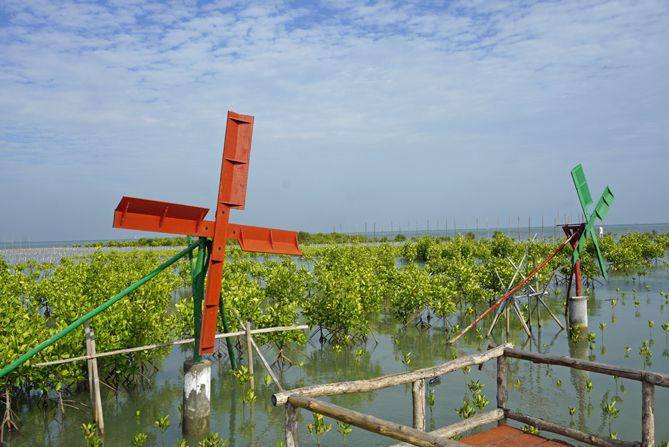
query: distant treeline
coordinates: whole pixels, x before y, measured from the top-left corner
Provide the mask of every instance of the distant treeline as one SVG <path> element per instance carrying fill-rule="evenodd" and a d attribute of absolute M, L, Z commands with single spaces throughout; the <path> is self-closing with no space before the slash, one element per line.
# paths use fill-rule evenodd
<path fill-rule="evenodd" d="M 341 233 L 318 233 L 298 232 L 298 242 L 303 245 L 309 245 L 324 244 L 328 245 L 337 244 L 355 244 L 375 242 L 387 242 L 391 240 L 386 237 L 380 238 L 374 238 L 363 235 L 357 235 Z M 177 236 L 174 237 L 140 238 L 131 240 L 112 240 L 86 243 L 82 246 L 89 247 L 96 247 L 100 246 L 111 247 L 144 247 L 185 246 L 188 244 L 187 237 L 183 236 Z M 393 240 L 398 242 L 407 239 L 404 235 L 398 234 Z M 236 244 L 233 240 L 230 243 Z"/>
<path fill-rule="evenodd" d="M 298 232 L 298 241 L 300 245 L 325 245 L 354 244 L 396 242 L 402 242 L 407 239 L 404 235 L 398 234 L 393 238 L 384 237 L 380 238 L 375 238 L 364 235 L 360 235 L 340 233 L 318 233 Z M 188 245 L 187 237 L 183 236 L 175 237 L 140 238 L 132 240 L 113 240 L 90 243 L 86 243 L 84 247 L 97 247 L 101 246 L 110 247 L 182 247 Z M 658 234 L 654 232 L 645 235 L 650 240 L 657 243 L 669 250 L 669 234 Z M 452 238 L 448 236 L 435 237 L 427 237 L 439 241 L 448 241 Z M 472 239 L 476 239 L 474 233 L 468 233 L 463 236 Z M 229 241 L 228 245 L 237 245 L 237 241 Z M 623 238 L 631 236 L 623 235 Z M 643 234 L 641 233 L 629 233 L 632 234 Z"/>

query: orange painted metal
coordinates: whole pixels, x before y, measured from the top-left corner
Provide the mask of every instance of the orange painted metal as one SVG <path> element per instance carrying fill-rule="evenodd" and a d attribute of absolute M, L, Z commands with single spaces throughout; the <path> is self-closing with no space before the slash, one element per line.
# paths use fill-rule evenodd
<path fill-rule="evenodd" d="M 273 254 L 302 255 L 298 243 L 298 232 L 283 230 L 259 227 L 231 224 L 228 227 L 227 239 L 238 241 L 241 249 L 245 251 L 269 253 Z"/>
<path fill-rule="evenodd" d="M 208 270 L 208 278 L 205 294 L 202 324 L 200 334 L 200 354 L 207 353 L 213 353 L 215 343 L 216 325 L 219 308 L 220 292 L 224 263 L 230 208 L 235 207 L 243 208 L 245 204 L 245 199 L 253 124 L 253 117 L 228 112 L 226 131 L 215 220 L 214 232 Z"/>
<path fill-rule="evenodd" d="M 561 441 L 548 439 L 538 435 L 526 433 L 519 429 L 505 425 L 501 425 L 475 434 L 459 440 L 462 443 L 477 447 L 566 447 L 571 445 Z"/>
<path fill-rule="evenodd" d="M 203 220 L 209 210 L 204 208 L 185 205 L 124 196 L 115 209 L 113 227 L 118 228 L 176 234 L 209 237 L 213 236 L 214 222 Z"/>
<path fill-rule="evenodd" d="M 204 219 L 208 212 L 207 208 L 129 197 L 123 197 L 115 210 L 113 227 L 118 228 L 207 237 L 212 239 L 209 261 L 202 324 L 200 334 L 200 354 L 213 353 L 224 263 L 226 240 L 237 240 L 242 250 L 275 254 L 302 255 L 297 242 L 298 232 L 233 224 L 229 223 L 230 209 L 244 209 L 245 204 L 254 117 L 228 112 L 226 131 L 216 211 L 213 221 Z"/>
<path fill-rule="evenodd" d="M 214 233 L 215 221 L 203 220 L 209 210 L 205 208 L 124 196 L 115 210 L 113 227 L 117 228 L 174 234 L 208 237 L 213 237 Z M 298 245 L 298 232 L 292 231 L 235 224 L 227 224 L 226 239 L 238 241 L 241 249 L 245 251 L 275 254 L 302 255 Z"/>

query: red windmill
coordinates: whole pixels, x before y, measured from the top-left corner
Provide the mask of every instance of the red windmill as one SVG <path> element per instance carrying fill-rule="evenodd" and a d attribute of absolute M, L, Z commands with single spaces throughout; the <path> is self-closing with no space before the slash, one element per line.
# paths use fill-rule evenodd
<path fill-rule="evenodd" d="M 223 156 L 216 211 L 213 221 L 204 220 L 210 209 L 186 205 L 129 197 L 123 197 L 115 210 L 113 227 L 156 232 L 204 237 L 211 239 L 211 248 L 208 266 L 204 312 L 201 327 L 199 345 L 199 354 L 213 353 L 227 239 L 236 240 L 244 251 L 262 252 L 276 254 L 301 255 L 296 232 L 290 231 L 233 224 L 229 222 L 230 209 L 244 209 L 245 202 L 254 116 L 242 115 L 232 112 L 228 112 Z"/>

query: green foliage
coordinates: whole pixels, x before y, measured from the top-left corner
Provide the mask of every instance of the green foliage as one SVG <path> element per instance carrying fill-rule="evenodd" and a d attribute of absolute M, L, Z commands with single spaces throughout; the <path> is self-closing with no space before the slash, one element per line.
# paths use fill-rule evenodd
<path fill-rule="evenodd" d="M 321 446 L 322 438 L 332 429 L 331 424 L 324 422 L 324 415 L 317 413 L 312 413 L 313 417 L 313 423 L 308 423 L 307 428 L 308 432 L 313 436 L 316 442 L 317 446 Z"/>
<path fill-rule="evenodd" d="M 346 447 L 346 439 L 348 435 L 352 432 L 352 429 L 350 428 L 350 424 L 344 422 L 338 421 L 336 423 L 337 427 L 337 431 L 341 434 L 342 438 L 342 446 Z"/>
<path fill-rule="evenodd" d="M 132 446 L 135 447 L 143 447 L 146 442 L 148 438 L 147 434 L 143 432 L 137 432 L 131 441 Z"/>
<path fill-rule="evenodd" d="M 227 447 L 227 440 L 220 437 L 218 433 L 210 433 L 207 437 L 203 439 L 198 443 L 198 447 Z"/>
<path fill-rule="evenodd" d="M 163 432 L 169 428 L 170 424 L 169 419 L 169 415 L 165 415 L 165 416 L 160 417 L 154 421 L 154 426 L 162 430 Z"/>
<path fill-rule="evenodd" d="M 389 279 L 395 270 L 392 250 L 384 250 L 383 246 L 379 248 L 363 247 L 347 247 L 329 248 L 321 252 L 315 262 L 313 274 L 313 287 L 303 306 L 303 311 L 309 325 L 322 328 L 328 332 L 326 336 L 334 345 L 346 345 L 365 338 L 369 331 L 371 315 L 379 311 L 389 288 Z"/>
<path fill-rule="evenodd" d="M 617 243 L 613 239 L 611 235 L 606 235 L 600 239 L 600 247 L 605 254 L 606 259 L 610 262 L 613 269 L 617 271 L 632 273 L 644 273 L 650 266 L 652 261 L 657 258 L 662 258 L 666 249 L 666 244 L 664 240 L 658 241 L 657 236 L 653 237 L 651 234 L 641 233 L 630 233 L 621 236 Z"/>
<path fill-rule="evenodd" d="M 81 427 L 83 434 L 86 447 L 99 447 L 103 445 L 102 441 L 97 435 L 97 429 L 96 424 L 92 423 L 83 423 Z"/>
<path fill-rule="evenodd" d="M 535 427 L 531 425 L 525 425 L 522 427 L 522 431 L 525 433 L 536 435 L 540 435 L 540 431 Z"/>

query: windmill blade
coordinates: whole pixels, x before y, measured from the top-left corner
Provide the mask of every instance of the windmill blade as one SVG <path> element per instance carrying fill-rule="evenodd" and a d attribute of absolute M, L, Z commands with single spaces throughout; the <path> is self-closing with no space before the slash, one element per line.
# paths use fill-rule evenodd
<path fill-rule="evenodd" d="M 578 245 L 577 245 L 572 254 L 572 265 L 574 265 L 579 258 L 587 240 L 588 236 L 591 237 L 595 246 L 598 261 L 600 269 L 604 278 L 608 279 L 605 263 L 595 234 L 593 228 L 597 219 L 601 221 L 605 218 L 608 213 L 608 211 L 614 200 L 614 195 L 607 185 L 593 212 L 588 219 L 584 230 L 579 239 Z"/>
<path fill-rule="evenodd" d="M 582 208 L 584 217 L 590 215 L 588 207 L 593 201 L 585 176 L 583 168 L 581 163 L 572 169 L 571 174 Z"/>
<path fill-rule="evenodd" d="M 614 200 L 614 196 L 612 192 L 607 185 L 595 208 L 593 215 L 591 218 L 592 219 L 596 216 L 602 222 L 608 213 L 608 210 L 612 204 Z"/>
<path fill-rule="evenodd" d="M 602 276 L 606 279 L 608 279 L 608 276 L 606 268 L 604 259 L 601 252 L 595 232 L 591 230 L 591 237 L 594 244 L 598 262 Z"/>

